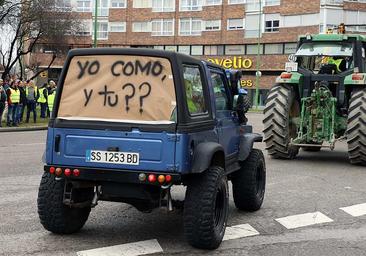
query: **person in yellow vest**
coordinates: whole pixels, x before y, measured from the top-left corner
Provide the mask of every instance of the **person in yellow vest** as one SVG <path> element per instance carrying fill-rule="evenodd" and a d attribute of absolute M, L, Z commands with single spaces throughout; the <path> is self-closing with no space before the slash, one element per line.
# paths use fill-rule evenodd
<path fill-rule="evenodd" d="M 18 84 L 20 82 L 17 80 L 15 81 L 13 81 L 7 91 L 8 106 L 7 125 L 8 126 L 18 126 L 17 119 L 18 106 L 20 101 L 20 92 L 18 88 Z"/>
<path fill-rule="evenodd" d="M 40 104 L 41 108 L 40 118 L 46 118 L 47 104 L 48 91 L 47 90 L 47 83 L 45 83 L 38 91 L 39 98 L 38 96 L 37 102 Z"/>
<path fill-rule="evenodd" d="M 52 80 L 50 80 L 48 84 L 47 89 L 48 94 L 51 94 L 52 91 L 56 89 L 56 83 Z M 50 113 L 51 111 L 48 107 L 47 109 L 47 117 L 50 117 Z"/>
<path fill-rule="evenodd" d="M 32 80 L 28 80 L 30 81 L 27 81 L 26 93 L 27 103 L 27 108 L 26 123 L 29 123 L 30 115 L 31 111 L 33 114 L 33 120 L 35 124 L 36 122 L 36 103 L 39 96 L 37 87 L 33 81 Z"/>
<path fill-rule="evenodd" d="M 55 98 L 56 92 L 56 90 L 54 89 L 52 90 L 51 91 L 49 95 L 48 94 L 47 102 L 50 115 L 51 118 L 52 116 L 52 112 Z"/>
<path fill-rule="evenodd" d="M 322 66 L 319 73 L 333 74 L 337 74 L 345 71 L 346 69 L 346 63 L 345 59 L 341 57 L 325 56 L 321 59 L 321 62 Z"/>

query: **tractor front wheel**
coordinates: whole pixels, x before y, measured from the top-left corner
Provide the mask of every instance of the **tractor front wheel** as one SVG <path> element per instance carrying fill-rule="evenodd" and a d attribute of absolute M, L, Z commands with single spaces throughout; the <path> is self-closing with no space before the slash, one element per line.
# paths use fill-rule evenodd
<path fill-rule="evenodd" d="M 350 104 L 348 112 L 347 137 L 348 151 L 349 157 L 351 164 L 366 165 L 366 88 L 354 88 L 351 94 Z"/>
<path fill-rule="evenodd" d="M 300 113 L 300 106 L 298 101 L 295 97 L 295 92 L 292 86 L 281 84 L 275 84 L 270 91 L 267 98 L 264 113 L 264 121 L 263 119 L 264 127 L 264 139 L 269 156 L 270 155 L 274 158 L 287 159 L 291 159 L 295 158 L 299 151 L 299 147 L 289 145 L 292 139 L 297 137 L 297 125 L 293 122 L 293 118 L 299 117 Z"/>

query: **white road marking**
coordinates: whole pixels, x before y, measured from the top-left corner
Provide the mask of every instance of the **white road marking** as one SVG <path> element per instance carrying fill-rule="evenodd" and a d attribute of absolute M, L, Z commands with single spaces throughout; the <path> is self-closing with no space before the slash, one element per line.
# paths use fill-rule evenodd
<path fill-rule="evenodd" d="M 366 203 L 362 203 L 364 204 L 359 204 L 346 207 L 345 207 L 339 208 L 354 217 L 358 217 L 366 214 Z"/>
<path fill-rule="evenodd" d="M 227 227 L 225 233 L 223 240 L 223 241 L 235 239 L 252 236 L 259 235 L 259 232 L 252 227 L 251 225 L 247 224 L 243 224 L 234 226 L 231 227 Z"/>
<path fill-rule="evenodd" d="M 114 246 L 98 248 L 90 250 L 76 252 L 78 256 L 135 256 L 163 252 L 163 250 L 160 245 L 156 239 L 151 239 L 153 240 L 149 240 L 132 243 L 123 244 Z"/>
<path fill-rule="evenodd" d="M 292 229 L 300 227 L 304 227 L 306 226 L 324 223 L 333 222 L 333 220 L 328 217 L 320 212 L 314 212 L 312 213 L 308 213 L 290 216 L 275 219 L 275 220 L 288 229 Z"/>

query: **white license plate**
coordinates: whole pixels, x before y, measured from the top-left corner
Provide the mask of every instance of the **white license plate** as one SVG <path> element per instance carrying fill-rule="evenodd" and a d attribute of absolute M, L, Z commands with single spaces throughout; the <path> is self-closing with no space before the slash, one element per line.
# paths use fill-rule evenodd
<path fill-rule="evenodd" d="M 94 150 L 87 150 L 86 155 L 86 162 L 107 163 L 117 164 L 132 165 L 139 165 L 139 153 L 123 152 L 102 151 Z"/>

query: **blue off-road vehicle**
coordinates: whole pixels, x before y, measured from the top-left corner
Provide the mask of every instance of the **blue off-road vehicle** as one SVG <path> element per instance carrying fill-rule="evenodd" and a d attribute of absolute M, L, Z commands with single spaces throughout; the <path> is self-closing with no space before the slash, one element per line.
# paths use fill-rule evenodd
<path fill-rule="evenodd" d="M 225 70 L 213 64 L 200 61 L 185 55 L 171 52 L 136 49 L 85 49 L 70 51 L 61 75 L 53 111 L 48 130 L 44 172 L 38 193 L 38 212 L 42 225 L 51 232 L 63 234 L 73 233 L 81 229 L 87 220 L 91 209 L 101 200 L 127 203 L 144 212 L 149 212 L 156 208 L 164 206 L 171 211 L 175 205 L 170 192 L 173 185 L 183 185 L 187 187 L 183 207 L 185 236 L 190 244 L 198 248 L 211 249 L 217 248 L 223 239 L 228 215 L 229 197 L 228 180 L 232 181 L 235 206 L 240 210 L 255 211 L 261 207 L 265 190 L 265 161 L 261 151 L 253 148 L 253 143 L 262 141 L 262 136 L 252 132 L 252 127 L 245 124 L 244 110 L 245 104 L 244 96 L 239 93 L 235 72 L 231 72 L 228 79 Z"/>

